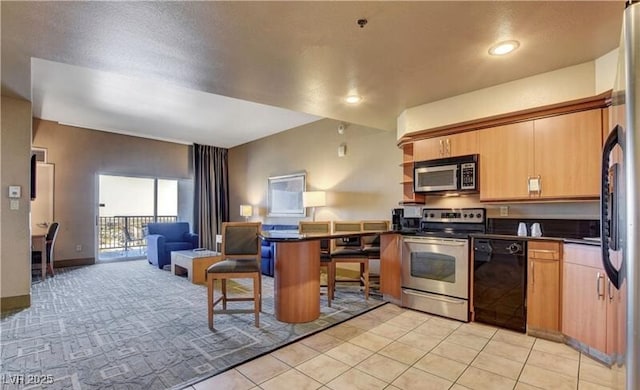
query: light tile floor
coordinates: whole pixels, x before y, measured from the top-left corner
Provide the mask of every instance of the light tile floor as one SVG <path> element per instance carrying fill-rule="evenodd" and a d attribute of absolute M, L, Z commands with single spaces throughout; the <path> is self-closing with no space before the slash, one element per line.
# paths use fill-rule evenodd
<path fill-rule="evenodd" d="M 624 388 L 624 373 L 618 368 L 610 369 L 565 345 L 477 323 L 461 323 L 387 304 L 368 313 L 287 346 L 187 388 L 191 390 L 218 389 L 297 389 L 349 390 L 392 389 L 412 390 L 447 389 L 457 390 L 544 389 L 603 390 Z"/>

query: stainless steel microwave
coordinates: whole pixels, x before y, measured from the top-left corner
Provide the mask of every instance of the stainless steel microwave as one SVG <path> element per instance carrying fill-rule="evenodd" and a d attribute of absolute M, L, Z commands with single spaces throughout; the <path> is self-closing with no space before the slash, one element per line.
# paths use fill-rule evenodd
<path fill-rule="evenodd" d="M 418 193 L 471 192 L 478 192 L 478 154 L 471 155 L 416 162 L 414 165 L 414 191 Z"/>

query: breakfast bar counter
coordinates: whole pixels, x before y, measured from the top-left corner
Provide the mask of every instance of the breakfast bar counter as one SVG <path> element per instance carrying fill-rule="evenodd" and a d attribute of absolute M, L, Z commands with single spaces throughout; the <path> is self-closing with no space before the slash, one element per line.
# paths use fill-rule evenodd
<path fill-rule="evenodd" d="M 320 312 L 320 241 L 324 239 L 334 239 L 358 236 L 367 236 L 381 234 L 374 232 L 342 233 L 309 233 L 305 234 L 277 231 L 262 231 L 259 236 L 263 239 L 275 243 L 274 268 L 274 308 L 276 319 L 283 322 L 292 323 L 301 323 L 310 322 L 319 318 Z"/>

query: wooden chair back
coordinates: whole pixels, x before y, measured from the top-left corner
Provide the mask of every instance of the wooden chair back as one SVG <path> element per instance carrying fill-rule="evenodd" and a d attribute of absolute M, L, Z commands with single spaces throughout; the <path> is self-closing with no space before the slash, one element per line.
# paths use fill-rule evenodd
<path fill-rule="evenodd" d="M 332 228 L 332 233 L 354 233 L 362 231 L 362 225 L 360 221 L 333 221 Z M 347 238 L 340 238 L 332 240 L 331 250 L 334 251 L 339 248 L 361 248 L 361 242 L 360 237 L 349 237 Z"/>
<path fill-rule="evenodd" d="M 259 264 L 260 260 L 260 240 L 258 236 L 261 230 L 261 222 L 224 222 L 222 225 L 222 253 L 223 259 L 232 259 L 236 260 L 247 259 L 255 259 Z"/>
<path fill-rule="evenodd" d="M 299 221 L 299 233 L 327 233 L 327 234 L 331 232 L 331 221 Z M 323 239 L 320 243 L 321 247 L 321 251 L 324 253 L 328 253 L 330 249 L 329 239 Z"/>

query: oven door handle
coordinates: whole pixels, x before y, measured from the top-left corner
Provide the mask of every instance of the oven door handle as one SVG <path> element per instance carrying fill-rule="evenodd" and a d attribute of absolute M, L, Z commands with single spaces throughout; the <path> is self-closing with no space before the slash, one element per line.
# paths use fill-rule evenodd
<path fill-rule="evenodd" d="M 427 297 L 431 299 L 437 300 L 448 303 L 455 304 L 464 304 L 466 301 L 459 299 L 448 298 L 443 296 L 431 294 L 415 292 L 415 291 L 404 289 L 402 289 L 403 293 L 410 295 L 421 297 Z"/>
<path fill-rule="evenodd" d="M 445 240 L 431 239 L 408 238 L 403 238 L 405 243 L 426 244 L 435 244 L 440 245 L 457 247 L 461 246 L 465 246 L 468 242 L 466 240 L 462 241 Z"/>

